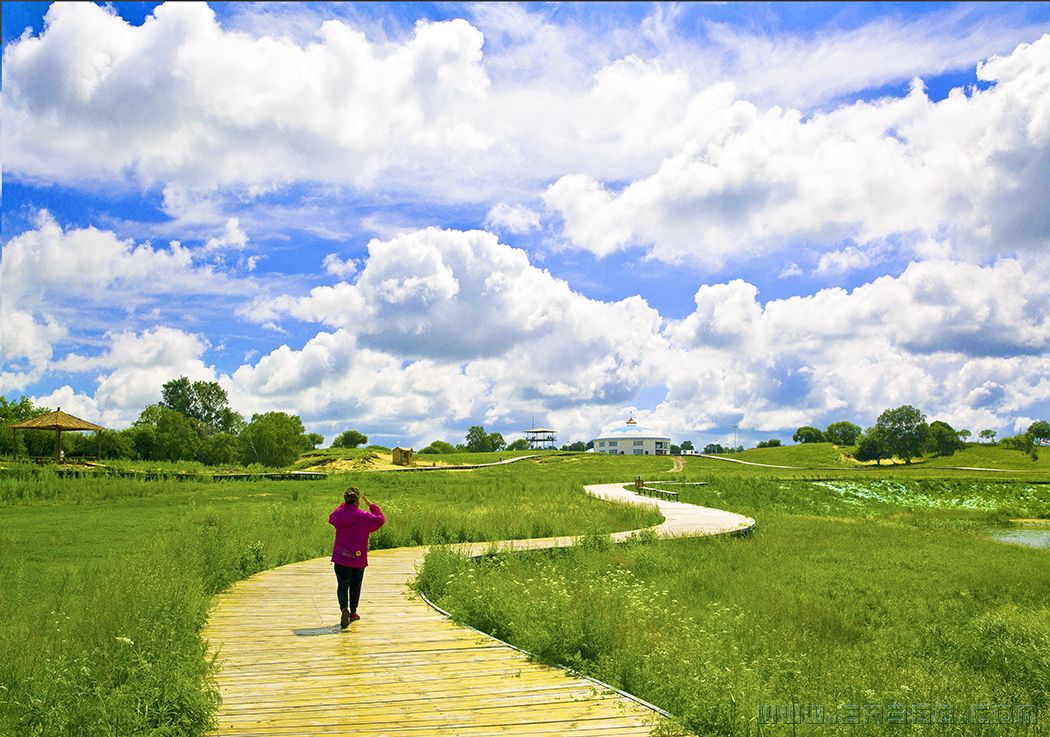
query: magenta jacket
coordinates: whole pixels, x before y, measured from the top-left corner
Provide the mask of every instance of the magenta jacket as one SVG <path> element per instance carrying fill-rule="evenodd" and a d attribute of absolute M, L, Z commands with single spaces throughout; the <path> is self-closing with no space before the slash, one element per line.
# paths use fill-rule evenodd
<path fill-rule="evenodd" d="M 386 520 L 377 504 L 372 503 L 369 513 L 355 506 L 340 505 L 330 514 L 329 523 L 336 528 L 336 535 L 331 562 L 353 568 L 363 568 L 367 566 L 368 539 L 370 533 L 379 529 Z"/>

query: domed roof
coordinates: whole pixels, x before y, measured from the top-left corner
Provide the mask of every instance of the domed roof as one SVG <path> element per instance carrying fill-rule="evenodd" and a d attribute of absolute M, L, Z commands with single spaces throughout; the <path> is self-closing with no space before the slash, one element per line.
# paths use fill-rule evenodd
<path fill-rule="evenodd" d="M 661 432 L 639 424 L 632 417 L 624 425 L 598 435 L 595 440 L 641 439 L 647 439 L 670 440 L 669 436 Z"/>

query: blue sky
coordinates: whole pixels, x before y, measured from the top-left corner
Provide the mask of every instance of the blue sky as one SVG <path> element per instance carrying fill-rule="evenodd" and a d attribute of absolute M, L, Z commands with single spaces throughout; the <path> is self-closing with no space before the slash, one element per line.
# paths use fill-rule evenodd
<path fill-rule="evenodd" d="M 570 440 L 586 439 L 633 412 L 682 440 L 724 441 L 735 423 L 744 442 L 789 435 L 797 425 L 847 419 L 866 426 L 884 408 L 908 402 L 957 426 L 1008 432 L 1050 412 L 1046 205 L 1050 4 L 380 4 L 50 5 L 4 2 L 3 357 L 0 390 L 123 427 L 158 396 L 162 381 L 182 374 L 223 383 L 240 412 L 286 409 L 329 438 L 350 426 L 388 442 L 454 441 L 479 421 L 511 438 L 535 416 Z"/>

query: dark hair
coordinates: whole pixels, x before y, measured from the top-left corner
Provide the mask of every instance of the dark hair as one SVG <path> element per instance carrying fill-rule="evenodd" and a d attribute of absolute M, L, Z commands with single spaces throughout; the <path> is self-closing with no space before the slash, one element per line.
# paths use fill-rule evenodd
<path fill-rule="evenodd" d="M 360 497 L 360 492 L 358 488 L 352 486 L 345 490 L 343 495 L 344 501 L 347 505 L 356 506 Z"/>

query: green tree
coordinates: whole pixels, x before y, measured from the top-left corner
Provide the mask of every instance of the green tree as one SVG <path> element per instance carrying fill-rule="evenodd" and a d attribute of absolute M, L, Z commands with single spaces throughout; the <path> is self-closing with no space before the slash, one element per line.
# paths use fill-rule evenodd
<path fill-rule="evenodd" d="M 208 466 L 227 466 L 236 464 L 240 456 L 240 445 L 238 437 L 231 433 L 219 432 L 203 439 L 198 455 L 198 460 Z"/>
<path fill-rule="evenodd" d="M 305 435 L 306 450 L 312 450 L 324 442 L 324 438 L 323 435 L 316 433 L 310 433 Z"/>
<path fill-rule="evenodd" d="M 506 450 L 511 451 L 528 450 L 529 446 L 528 441 L 523 438 L 520 438 L 516 440 L 507 445 Z"/>
<path fill-rule="evenodd" d="M 759 441 L 756 447 L 760 448 L 781 447 L 782 443 L 779 439 L 770 439 L 763 441 Z"/>
<path fill-rule="evenodd" d="M 963 447 L 962 443 L 953 427 L 942 421 L 933 421 L 929 426 L 925 447 L 930 451 L 939 456 L 950 456 Z"/>
<path fill-rule="evenodd" d="M 139 458 L 146 460 L 162 460 L 171 461 L 196 459 L 201 447 L 201 437 L 193 420 L 184 414 L 161 404 L 153 404 L 144 408 L 138 419 L 133 423 L 135 451 Z"/>
<path fill-rule="evenodd" d="M 859 438 L 854 458 L 859 461 L 864 462 L 875 461 L 877 465 L 881 465 L 881 459 L 892 457 L 892 452 L 885 440 L 881 430 L 877 426 L 870 429 Z"/>
<path fill-rule="evenodd" d="M 681 443 L 681 450 L 694 450 L 693 444 L 690 440 L 686 440 Z"/>
<path fill-rule="evenodd" d="M 281 412 L 269 412 L 253 415 L 251 421 L 240 434 L 241 458 L 244 464 L 259 463 L 268 467 L 284 467 L 296 461 L 306 444 L 304 428 L 301 419 L 297 416 Z"/>
<path fill-rule="evenodd" d="M 715 443 L 711 443 L 706 445 L 703 450 L 703 453 L 708 455 L 717 454 L 723 454 L 727 452 L 727 449 L 720 444 Z M 683 444 L 683 449 L 685 449 Z"/>
<path fill-rule="evenodd" d="M 817 443 L 826 441 L 824 434 L 820 429 L 810 426 L 803 426 L 798 428 L 791 438 L 794 442 L 803 444 L 810 443 Z"/>
<path fill-rule="evenodd" d="M 1000 442 L 1001 447 L 1006 449 L 1017 450 L 1031 457 L 1032 461 L 1038 460 L 1038 448 L 1035 442 L 1035 438 L 1030 433 L 1026 432 L 1015 436 L 1003 438 Z"/>
<path fill-rule="evenodd" d="M 918 409 L 910 405 L 905 405 L 884 411 L 876 421 L 876 425 L 890 450 L 895 455 L 910 464 L 912 458 L 919 456 L 925 443 L 928 432 L 925 415 Z"/>
<path fill-rule="evenodd" d="M 23 395 L 16 401 L 8 401 L 0 395 L 0 455 L 24 455 L 31 451 L 30 455 L 46 455 L 45 444 L 53 447 L 54 439 L 53 434 L 41 432 L 10 431 L 9 425 L 46 414 L 52 410 L 41 406 L 35 406 L 29 398 Z"/>
<path fill-rule="evenodd" d="M 980 438 L 989 440 L 990 443 L 994 444 L 997 433 L 995 430 L 989 429 L 985 429 L 979 432 L 979 436 Z"/>
<path fill-rule="evenodd" d="M 565 451 L 582 452 L 586 451 L 586 442 L 582 441 L 577 441 L 572 443 L 563 445 L 561 450 Z"/>
<path fill-rule="evenodd" d="M 500 432 L 492 432 L 488 437 L 491 450 L 497 452 L 502 450 L 506 447 L 506 443 Z"/>
<path fill-rule="evenodd" d="M 1031 436 L 1036 441 L 1045 441 L 1050 440 L 1050 423 L 1045 420 L 1039 420 L 1031 424 L 1027 430 L 1027 434 Z"/>
<path fill-rule="evenodd" d="M 221 432 L 236 433 L 243 429 L 244 424 L 243 417 L 230 408 L 226 391 L 216 382 L 197 381 L 192 383 L 184 376 L 165 383 L 162 387 L 162 405 L 181 413 L 200 422 L 206 435 Z"/>
<path fill-rule="evenodd" d="M 471 426 L 468 430 L 466 437 L 466 450 L 470 452 L 488 452 L 492 450 L 491 442 L 491 438 L 485 431 L 484 426 Z"/>
<path fill-rule="evenodd" d="M 63 433 L 63 446 L 67 458 L 76 457 L 95 457 L 97 452 L 102 459 L 134 459 L 136 456 L 134 444 L 134 429 L 119 430 L 105 430 L 98 436 L 93 432 L 73 432 Z"/>
<path fill-rule="evenodd" d="M 961 429 L 956 432 L 957 437 L 959 438 L 962 443 L 968 442 L 970 437 L 972 436 L 972 432 L 968 429 Z"/>
<path fill-rule="evenodd" d="M 450 454 L 456 452 L 456 448 L 446 441 L 435 440 L 428 446 L 420 450 L 420 453 L 425 454 Z"/>
<path fill-rule="evenodd" d="M 345 448 L 354 449 L 368 442 L 367 436 L 357 430 L 351 429 L 344 432 L 337 436 L 330 446 L 334 448 Z"/>
<path fill-rule="evenodd" d="M 862 428 L 852 423 L 845 421 L 832 423 L 827 427 L 825 434 L 827 441 L 839 446 L 852 446 L 856 444 L 858 439 L 862 433 Z"/>
<path fill-rule="evenodd" d="M 672 443 L 670 447 L 670 454 L 673 456 L 677 456 L 681 455 L 681 446 Z"/>

